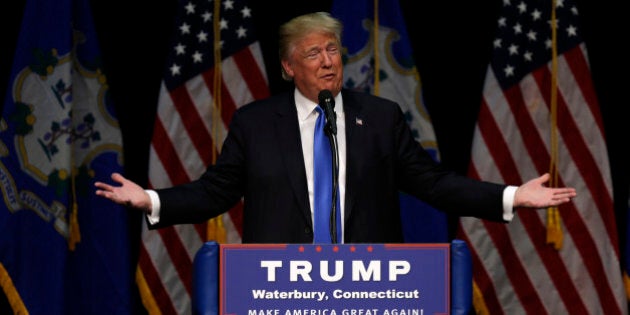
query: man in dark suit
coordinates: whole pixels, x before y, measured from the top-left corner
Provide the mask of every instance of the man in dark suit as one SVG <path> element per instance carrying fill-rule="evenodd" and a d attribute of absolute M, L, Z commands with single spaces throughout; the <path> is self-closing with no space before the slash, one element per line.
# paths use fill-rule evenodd
<path fill-rule="evenodd" d="M 313 137 L 320 91 L 329 90 L 334 97 L 334 111 L 337 119 L 339 167 L 338 178 L 342 227 L 340 241 L 347 243 L 390 243 L 403 241 L 398 192 L 403 191 L 423 200 L 438 209 L 460 216 L 470 216 L 501 222 L 510 222 L 516 208 L 543 208 L 568 202 L 577 194 L 573 188 L 551 188 L 543 186 L 550 176 L 545 174 L 518 187 L 472 180 L 445 169 L 433 161 L 412 136 L 398 104 L 372 95 L 342 89 L 341 24 L 327 13 L 320 12 L 296 17 L 280 28 L 280 55 L 283 77 L 294 82 L 296 90 L 245 105 L 234 114 L 221 153 L 216 162 L 198 179 L 190 183 L 160 190 L 146 190 L 116 173 L 111 177 L 119 186 L 98 182 L 96 193 L 113 201 L 146 211 L 151 228 L 187 223 L 199 223 L 226 212 L 244 197 L 243 230 L 243 243 L 312 243 L 314 239 Z"/>

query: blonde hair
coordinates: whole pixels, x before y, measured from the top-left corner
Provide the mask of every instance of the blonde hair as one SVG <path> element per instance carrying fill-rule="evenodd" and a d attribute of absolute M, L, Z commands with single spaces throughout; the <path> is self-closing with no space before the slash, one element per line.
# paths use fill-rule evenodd
<path fill-rule="evenodd" d="M 296 17 L 281 25 L 279 32 L 279 56 L 281 61 L 289 58 L 297 42 L 309 33 L 317 32 L 334 35 L 337 41 L 341 44 L 341 38 L 343 27 L 342 23 L 337 19 L 333 17 L 327 12 L 313 12 Z M 285 71 L 281 65 L 282 78 L 290 82 L 292 79 Z"/>

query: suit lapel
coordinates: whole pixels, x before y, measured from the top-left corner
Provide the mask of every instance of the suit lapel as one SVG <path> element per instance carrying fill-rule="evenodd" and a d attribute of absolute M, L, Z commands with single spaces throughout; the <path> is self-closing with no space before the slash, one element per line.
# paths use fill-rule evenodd
<path fill-rule="evenodd" d="M 346 223 L 352 211 L 357 193 L 357 188 L 360 187 L 361 180 L 363 175 L 361 161 L 364 160 L 360 157 L 364 154 L 364 130 L 366 123 L 361 115 L 361 111 L 362 105 L 353 98 L 350 93 L 346 93 L 342 92 L 345 119 L 346 133 L 346 186 L 344 219 Z"/>
<path fill-rule="evenodd" d="M 282 156 L 286 165 L 287 175 L 291 184 L 295 197 L 306 220 L 312 227 L 312 221 L 305 168 L 296 108 L 293 93 L 285 93 L 286 97 L 282 98 L 277 107 L 277 118 L 275 124 L 275 130 Z"/>
<path fill-rule="evenodd" d="M 312 226 L 312 220 L 304 162 L 296 108 L 293 93 L 285 93 L 286 97 L 281 98 L 276 110 L 277 118 L 275 122 L 275 130 L 281 152 L 286 166 L 287 174 L 293 190 L 294 195 L 307 222 Z M 354 205 L 357 193 L 357 189 L 360 185 L 363 176 L 362 155 L 366 154 L 364 146 L 365 130 L 368 126 L 368 122 L 361 114 L 362 105 L 351 94 L 342 92 L 346 130 L 346 185 L 344 223 L 348 220 Z"/>

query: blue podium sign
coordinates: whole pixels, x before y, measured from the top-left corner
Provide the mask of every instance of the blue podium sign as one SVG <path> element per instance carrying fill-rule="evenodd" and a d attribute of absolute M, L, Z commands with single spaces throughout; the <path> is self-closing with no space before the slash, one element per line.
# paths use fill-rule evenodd
<path fill-rule="evenodd" d="M 228 244 L 220 246 L 220 274 L 219 303 L 221 315 L 405 315 L 450 314 L 450 244 L 370 244 L 326 245 L 308 244 L 256 245 Z"/>

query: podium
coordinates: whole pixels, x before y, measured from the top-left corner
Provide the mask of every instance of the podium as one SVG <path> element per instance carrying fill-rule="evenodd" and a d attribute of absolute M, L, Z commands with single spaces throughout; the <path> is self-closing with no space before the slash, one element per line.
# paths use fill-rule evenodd
<path fill-rule="evenodd" d="M 316 306 L 326 308 L 318 314 L 343 315 L 341 309 L 334 311 L 336 303 L 343 306 L 343 312 L 367 315 L 412 315 L 425 313 L 469 315 L 472 307 L 472 265 L 470 253 L 465 241 L 455 240 L 450 243 L 438 244 L 340 244 L 336 245 L 288 244 L 219 245 L 215 242 L 205 242 L 195 255 L 193 266 L 193 283 L 192 306 L 193 314 L 203 314 L 220 315 L 231 314 L 242 315 L 268 313 L 273 309 L 280 315 L 291 313 L 283 304 L 300 305 L 300 309 L 306 307 L 312 312 Z M 417 312 L 420 308 L 404 307 L 404 302 L 423 299 L 442 304 L 443 311 Z M 371 298 L 351 296 L 352 292 L 342 290 L 344 276 L 351 287 L 365 286 L 367 280 L 377 283 L 385 288 L 360 291 Z M 275 305 L 271 307 L 252 306 L 248 311 L 236 311 L 232 308 L 226 310 L 229 304 L 237 303 L 237 308 L 248 308 L 248 298 L 262 305 Z M 422 283 L 416 290 L 408 289 L 409 285 L 400 287 L 399 282 L 406 278 Z M 278 290 L 260 288 L 271 281 L 273 285 L 283 286 L 283 280 L 292 289 Z M 429 255 L 426 262 L 413 260 L 416 255 Z M 387 303 L 403 306 L 395 309 L 387 309 Z M 238 290 L 245 291 L 247 296 L 243 298 Z M 299 285 L 307 285 L 307 289 L 300 290 Z M 412 278 L 414 272 L 419 274 L 420 278 Z M 334 284 L 330 289 L 325 288 L 329 283 Z M 376 303 L 377 307 L 371 307 L 369 303 Z M 331 302 L 320 301 L 324 297 Z M 444 302 L 439 299 L 446 295 Z M 263 299 L 265 292 L 269 297 Z M 417 256 L 421 261 L 424 256 Z M 291 300 L 297 295 L 298 300 Z"/>

